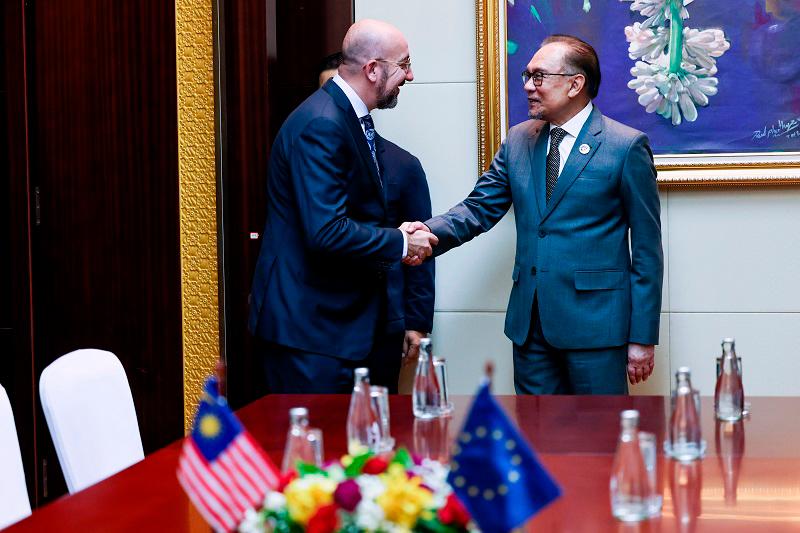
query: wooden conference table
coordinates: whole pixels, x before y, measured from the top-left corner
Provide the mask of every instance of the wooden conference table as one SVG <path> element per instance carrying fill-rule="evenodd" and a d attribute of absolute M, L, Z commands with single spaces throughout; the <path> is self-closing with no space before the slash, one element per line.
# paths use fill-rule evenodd
<path fill-rule="evenodd" d="M 530 531 L 682 531 L 767 532 L 800 531 L 800 398 L 750 398 L 752 417 L 737 425 L 714 423 L 711 398 L 702 399 L 703 435 L 709 445 L 704 460 L 684 466 L 659 456 L 658 477 L 664 500 L 662 517 L 632 526 L 615 522 L 610 513 L 608 482 L 618 431 L 619 412 L 630 407 L 641 411 L 641 430 L 655 432 L 659 443 L 663 442 L 668 399 L 657 397 L 527 397 L 505 396 L 498 399 L 533 445 L 546 467 L 561 485 L 565 494 L 526 524 Z M 8 532 L 77 531 L 136 531 L 205 532 L 209 531 L 182 491 L 174 475 L 181 443 L 177 442 L 146 457 L 144 461 L 77 494 L 64 497 L 34 512 L 29 518 L 11 527 Z M 312 425 L 323 429 L 326 458 L 340 457 L 345 451 L 345 423 L 350 396 L 266 396 L 238 411 L 239 418 L 279 465 L 291 406 L 308 406 Z M 469 397 L 454 397 L 456 409 L 453 419 L 430 423 L 413 420 L 410 396 L 391 397 L 392 433 L 398 443 L 420 454 L 444 455 L 458 431 L 471 401 Z"/>

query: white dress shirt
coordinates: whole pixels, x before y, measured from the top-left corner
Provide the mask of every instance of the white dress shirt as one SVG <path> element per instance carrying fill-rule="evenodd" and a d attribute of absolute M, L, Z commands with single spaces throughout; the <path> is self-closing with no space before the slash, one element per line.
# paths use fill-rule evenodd
<path fill-rule="evenodd" d="M 366 105 L 353 88 L 337 73 L 332 79 L 348 98 L 358 119 L 366 139 L 365 126 L 360 119 L 369 114 L 369 110 Z M 404 241 L 402 258 L 405 258 L 408 254 L 408 236 L 405 231 L 399 230 L 403 236 Z"/>
<path fill-rule="evenodd" d="M 581 130 L 591 114 L 593 107 L 591 100 L 585 107 L 564 124 L 560 126 L 555 126 L 551 123 L 549 128 L 559 127 L 567 132 L 559 146 L 559 153 L 560 157 L 559 168 L 559 177 L 563 169 L 567 159 Z M 549 153 L 550 145 L 550 138 L 548 129 L 547 153 Z"/>

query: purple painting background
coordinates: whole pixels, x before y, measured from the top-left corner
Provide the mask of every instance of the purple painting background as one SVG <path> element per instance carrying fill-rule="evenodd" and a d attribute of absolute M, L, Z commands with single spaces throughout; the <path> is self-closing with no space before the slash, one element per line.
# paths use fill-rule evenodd
<path fill-rule="evenodd" d="M 589 13 L 582 11 L 583 0 L 516 0 L 515 5 L 507 4 L 507 67 L 509 124 L 514 125 L 527 119 L 527 102 L 520 75 L 543 39 L 553 33 L 565 33 L 578 36 L 594 46 L 600 58 L 602 77 L 600 91 L 595 103 L 604 114 L 647 133 L 655 152 L 665 154 L 795 151 L 800 150 L 800 0 L 781 2 L 781 13 L 768 12 L 764 0 L 696 0 L 687 6 L 690 16 L 684 25 L 696 29 L 721 28 L 732 46 L 717 60 L 719 92 L 710 98 L 709 106 L 699 108 L 697 122 L 672 126 L 670 121 L 654 113 L 649 115 L 637 101 L 637 94 L 627 86 L 634 61 L 628 58 L 624 27 L 645 19 L 638 13 L 629 11 L 631 3 L 614 0 L 592 0 Z"/>

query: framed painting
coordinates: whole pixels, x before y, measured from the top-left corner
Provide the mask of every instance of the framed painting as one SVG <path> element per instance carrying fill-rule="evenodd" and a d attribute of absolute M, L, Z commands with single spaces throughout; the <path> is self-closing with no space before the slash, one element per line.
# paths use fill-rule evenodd
<path fill-rule="evenodd" d="M 602 82 L 595 104 L 607 116 L 647 133 L 654 151 L 660 185 L 678 187 L 771 185 L 800 185 L 800 54 L 796 45 L 800 31 L 800 0 L 511 0 L 476 0 L 477 34 L 479 165 L 486 169 L 509 127 L 528 119 L 527 102 L 520 75 L 545 36 L 558 33 L 576 35 L 593 45 L 600 59 Z"/>

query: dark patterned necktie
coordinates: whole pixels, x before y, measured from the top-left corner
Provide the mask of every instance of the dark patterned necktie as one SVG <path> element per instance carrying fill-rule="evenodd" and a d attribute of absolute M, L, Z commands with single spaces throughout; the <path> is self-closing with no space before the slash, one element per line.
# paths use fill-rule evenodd
<path fill-rule="evenodd" d="M 550 146 L 546 161 L 546 200 L 549 203 L 557 182 L 559 174 L 560 160 L 559 145 L 563 140 L 567 133 L 564 129 L 556 127 L 550 129 Z"/>
<path fill-rule="evenodd" d="M 371 115 L 368 114 L 360 118 L 360 120 L 364 126 L 364 130 L 371 154 L 374 164 L 375 164 L 379 179 L 380 179 L 380 168 L 377 159 L 375 137 L 376 133 Z"/>

